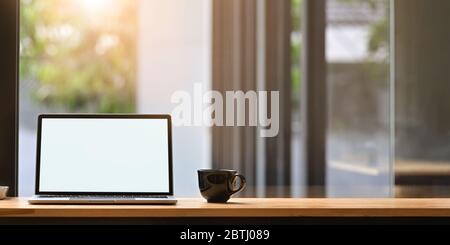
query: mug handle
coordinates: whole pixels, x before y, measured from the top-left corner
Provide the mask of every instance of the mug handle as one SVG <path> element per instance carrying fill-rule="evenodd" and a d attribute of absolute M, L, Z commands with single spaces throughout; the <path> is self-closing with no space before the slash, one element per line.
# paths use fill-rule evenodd
<path fill-rule="evenodd" d="M 233 184 L 236 180 L 236 178 L 240 178 L 241 182 L 240 187 L 238 189 L 234 190 L 232 190 L 232 194 L 234 194 L 241 191 L 241 190 L 245 188 L 246 184 L 246 180 L 244 176 L 239 174 L 237 174 L 233 176 L 231 183 Z"/>

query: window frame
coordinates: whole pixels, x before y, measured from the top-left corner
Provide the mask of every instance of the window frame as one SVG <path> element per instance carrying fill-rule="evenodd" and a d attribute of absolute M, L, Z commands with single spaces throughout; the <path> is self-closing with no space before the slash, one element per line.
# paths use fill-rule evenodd
<path fill-rule="evenodd" d="M 325 156 L 326 108 L 326 101 L 324 101 L 326 90 L 326 82 L 322 74 L 326 64 L 320 60 L 325 58 L 321 53 L 325 48 L 307 48 L 310 46 L 324 43 L 324 22 L 325 0 L 306 0 L 303 10 L 305 15 L 304 28 L 306 40 L 304 50 L 312 50 L 303 57 L 304 64 L 310 64 L 304 67 L 304 81 L 316 81 L 312 83 L 304 83 L 306 87 L 301 89 L 308 96 L 302 96 L 303 112 L 306 120 L 304 132 L 310 132 L 305 138 L 305 160 L 308 174 L 307 187 L 321 186 L 323 190 L 318 193 L 308 193 L 308 196 L 324 195 L 326 162 Z M 0 53 L 7 54 L 0 56 L 0 73 L 4 81 L 0 85 L 0 102 L 3 106 L 2 110 L 3 115 L 0 121 L 0 132 L 7 137 L 1 137 L 0 144 L 0 156 L 3 160 L 0 164 L 0 185 L 9 185 L 11 196 L 17 196 L 18 192 L 18 105 L 18 78 L 19 50 L 20 0 L 2 0 L 0 4 L 0 26 L 4 26 L 3 31 L 3 37 L 0 41 Z"/>
<path fill-rule="evenodd" d="M 0 119 L 0 147 L 0 179 L 0 185 L 5 185 L 9 186 L 9 196 L 18 196 L 18 166 L 17 162 L 18 156 L 18 128 L 18 77 L 19 41 L 19 19 L 20 14 L 19 10 L 20 4 L 20 0 L 4 0 L 0 2 L 0 30 L 2 30 L 2 37 L 0 40 L 0 70 L 1 77 L 0 88 L 0 102 L 2 115 Z"/>
<path fill-rule="evenodd" d="M 326 8 L 326 0 L 304 0 L 302 8 L 302 13 L 304 20 L 302 24 L 303 39 L 302 58 L 302 76 L 301 95 L 300 99 L 301 103 L 301 116 L 303 120 L 302 128 L 304 133 L 302 146 L 303 148 L 304 156 L 303 160 L 306 168 L 306 175 L 307 197 L 326 197 L 326 143 L 327 121 L 327 90 L 326 71 L 325 48 Z"/>

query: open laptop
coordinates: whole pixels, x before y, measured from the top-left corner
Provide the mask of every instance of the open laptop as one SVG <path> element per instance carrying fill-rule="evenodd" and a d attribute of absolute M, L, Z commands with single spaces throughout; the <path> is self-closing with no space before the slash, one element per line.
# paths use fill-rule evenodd
<path fill-rule="evenodd" d="M 38 119 L 36 177 L 35 196 L 28 201 L 32 204 L 168 204 L 175 204 L 176 200 L 173 195 L 172 143 L 171 134 L 171 119 L 169 115 L 156 115 L 62 114 L 40 115 Z"/>

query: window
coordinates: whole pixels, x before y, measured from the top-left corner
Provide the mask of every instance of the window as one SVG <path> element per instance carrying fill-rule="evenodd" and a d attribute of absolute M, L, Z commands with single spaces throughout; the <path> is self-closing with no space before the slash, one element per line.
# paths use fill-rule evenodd
<path fill-rule="evenodd" d="M 262 139 L 258 135 L 260 128 L 234 127 L 183 126 L 174 128 L 174 169 L 175 189 L 178 196 L 198 196 L 196 170 L 200 168 L 231 168 L 239 170 L 247 177 L 249 185 L 243 196 L 309 197 L 308 189 L 318 182 L 326 191 L 323 196 L 338 197 L 386 197 L 395 192 L 396 196 L 448 196 L 450 154 L 448 150 L 449 130 L 446 68 L 449 64 L 446 49 L 450 35 L 446 30 L 448 4 L 416 0 L 330 0 L 248 0 L 244 1 L 200 0 L 20 0 L 20 30 L 19 135 L 20 195 L 33 194 L 34 178 L 36 116 L 41 113 L 85 112 L 106 113 L 170 113 L 175 107 L 170 98 L 178 90 L 194 93 L 194 84 L 200 84 L 204 90 L 264 90 L 280 92 L 280 130 L 277 137 Z"/>
<path fill-rule="evenodd" d="M 173 108 L 170 96 L 177 90 L 192 90 L 194 83 L 209 84 L 209 46 L 210 1 L 196 0 L 181 3 L 176 0 L 159 1 L 153 0 L 20 0 L 20 54 L 19 163 L 20 195 L 27 196 L 34 194 L 34 178 L 37 114 L 44 113 L 170 113 Z M 209 167 L 208 142 L 208 132 L 206 127 L 174 127 L 174 170 L 175 188 L 177 196 L 199 196 L 195 169 Z M 191 140 L 197 141 L 195 145 L 190 144 Z"/>
<path fill-rule="evenodd" d="M 254 71 L 245 69 L 260 61 L 264 66 L 255 68 L 257 74 L 263 73 L 264 88 L 279 90 L 288 101 L 280 102 L 280 120 L 283 131 L 273 139 L 260 139 L 252 134 L 248 135 L 237 129 L 228 129 L 228 133 L 217 134 L 213 144 L 217 144 L 215 151 L 217 166 L 236 168 L 252 176 L 264 176 L 258 181 L 249 183 L 256 191 L 248 191 L 246 195 L 275 196 L 389 196 L 391 188 L 390 155 L 390 54 L 390 11 L 389 0 L 380 0 L 276 1 L 259 1 L 254 6 L 238 3 L 223 2 L 215 13 L 221 21 L 215 26 L 222 35 L 217 37 L 215 44 L 225 50 L 216 53 L 214 66 L 220 67 L 212 72 L 219 75 L 214 80 L 217 88 L 240 89 L 253 80 L 247 74 Z M 257 60 L 242 58 L 242 50 L 255 50 L 253 56 Z M 256 15 L 253 20 L 248 13 L 242 20 L 236 17 L 252 8 L 262 11 L 249 12 Z M 289 56 L 289 78 L 281 75 L 287 71 L 279 68 L 286 65 L 285 56 Z M 246 148 L 252 142 L 263 142 L 264 148 Z M 319 167 L 322 154 L 326 154 L 326 163 L 324 167 Z M 247 35 L 256 31 L 257 38 L 254 42 Z M 322 146 L 321 137 L 326 135 L 326 147 Z M 286 15 L 290 15 L 289 23 L 283 22 Z M 289 39 L 287 43 L 282 41 L 287 32 Z M 259 41 L 264 43 L 262 50 L 258 45 Z M 233 42 L 242 38 L 245 42 Z M 321 13 L 325 14 L 321 24 Z M 263 29 L 258 21 L 261 17 Z M 318 189 L 310 193 L 308 189 Z M 232 20 L 237 22 L 229 26 Z M 248 165 L 255 166 L 248 170 Z M 261 157 L 254 161 L 256 155 Z M 240 142 L 246 142 L 242 147 Z M 321 191 L 325 186 L 326 192 Z"/>
<path fill-rule="evenodd" d="M 20 194 L 29 195 L 33 193 L 37 115 L 41 113 L 68 113 L 72 112 L 127 113 L 135 111 L 136 54 L 137 10 L 136 1 L 123 1 L 119 0 L 107 1 L 70 0 L 66 1 L 54 0 L 22 0 L 20 18 L 20 80 L 19 85 L 20 97 L 19 134 Z"/>
<path fill-rule="evenodd" d="M 326 58 L 328 105 L 327 150 L 327 195 L 332 196 L 390 196 L 390 190 L 390 109 L 390 47 L 389 40 L 390 20 L 390 0 L 360 0 L 356 1 L 338 0 L 327 0 L 326 15 Z"/>

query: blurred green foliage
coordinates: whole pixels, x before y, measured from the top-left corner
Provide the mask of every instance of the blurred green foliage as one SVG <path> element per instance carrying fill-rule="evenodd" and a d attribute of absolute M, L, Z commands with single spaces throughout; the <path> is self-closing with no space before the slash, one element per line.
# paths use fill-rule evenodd
<path fill-rule="evenodd" d="M 372 53 L 376 53 L 380 50 L 389 48 L 389 25 L 388 18 L 386 18 L 372 25 L 371 27 L 368 46 L 368 50 Z"/>
<path fill-rule="evenodd" d="M 301 28 L 302 19 L 301 18 L 302 13 L 301 12 L 302 4 L 302 0 L 291 0 L 291 7 L 292 13 L 291 11 L 292 19 L 292 29 L 295 30 L 300 30 Z"/>
<path fill-rule="evenodd" d="M 302 10 L 302 0 L 291 0 L 292 31 L 291 42 L 291 75 L 292 97 L 292 106 L 297 109 L 300 104 L 300 93 L 299 93 L 301 85 L 301 52 L 302 48 L 301 41 L 301 36 Z"/>
<path fill-rule="evenodd" d="M 80 111 L 109 113 L 118 112 L 133 112 L 135 107 L 136 55 L 137 20 L 136 15 L 136 0 L 116 0 L 98 1 L 94 3 L 87 0 L 21 0 L 20 29 L 20 79 L 36 82 L 30 96 L 42 106 L 63 108 L 70 113 Z"/>

